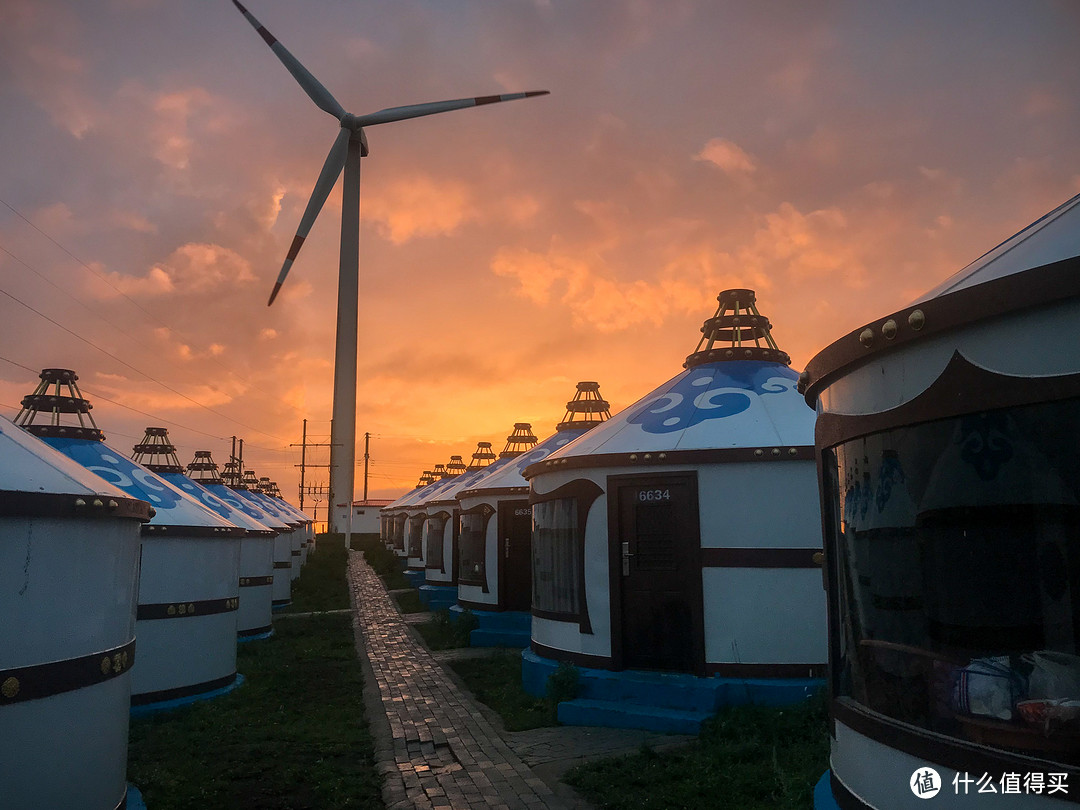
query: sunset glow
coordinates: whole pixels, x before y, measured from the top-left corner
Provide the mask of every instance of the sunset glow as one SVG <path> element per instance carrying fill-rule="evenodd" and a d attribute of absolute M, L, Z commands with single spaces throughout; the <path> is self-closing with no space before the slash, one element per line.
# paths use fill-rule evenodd
<path fill-rule="evenodd" d="M 515 422 L 528 421 L 541 439 L 553 432 L 579 380 L 595 380 L 616 413 L 677 373 L 725 287 L 753 287 L 795 369 L 841 335 L 908 302 L 1080 189 L 1080 11 L 1067 2 L 829 3 L 607 2 L 297 2 L 250 0 L 249 8 L 348 108 L 360 112 L 432 100 L 544 87 L 550 96 L 369 128 L 371 153 L 362 166 L 357 498 L 362 495 L 363 433 L 371 432 L 370 497 L 394 497 L 413 486 L 422 471 L 489 440 L 498 452 Z M 341 184 L 332 192 L 273 308 L 265 303 L 338 125 L 309 101 L 229 2 L 5 0 L 0 11 L 0 409 L 12 418 L 43 367 L 73 368 L 111 445 L 129 450 L 149 424 L 166 426 L 183 464 L 205 448 L 223 465 L 233 436 L 245 438 L 245 461 L 296 503 L 302 419 L 308 419 L 309 442 L 329 442 Z M 307 483 L 326 483 L 326 469 L 314 468 Z M 307 457 L 326 464 L 325 447 Z"/>

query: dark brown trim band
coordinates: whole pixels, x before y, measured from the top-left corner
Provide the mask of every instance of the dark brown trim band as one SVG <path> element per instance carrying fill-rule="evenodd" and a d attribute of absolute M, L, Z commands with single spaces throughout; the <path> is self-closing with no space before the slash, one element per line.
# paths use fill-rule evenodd
<path fill-rule="evenodd" d="M 577 624 L 580 620 L 579 613 L 561 612 L 546 610 L 533 607 L 530 612 L 533 617 L 549 620 Z"/>
<path fill-rule="evenodd" d="M 207 600 L 176 603 L 162 603 L 138 604 L 136 619 L 140 621 L 181 618 L 187 618 L 195 616 L 204 616 L 230 612 L 237 610 L 239 603 L 239 596 L 222 599 Z"/>
<path fill-rule="evenodd" d="M 204 538 L 219 539 L 241 537 L 246 534 L 246 530 L 237 526 L 222 527 L 214 526 L 199 526 L 165 525 L 147 523 L 142 526 L 142 534 L 146 536 L 179 536 L 185 539 L 190 538 Z"/>
<path fill-rule="evenodd" d="M 805 461 L 814 460 L 814 448 L 810 446 L 768 446 L 764 447 L 724 448 L 693 450 L 680 450 L 595 454 L 543 460 L 528 466 L 522 475 L 528 480 L 542 473 L 572 469 L 642 467 L 665 465 L 683 466 L 720 463 L 794 461 Z"/>
<path fill-rule="evenodd" d="M 99 684 L 127 672 L 134 663 L 136 639 L 132 639 L 123 645 L 76 658 L 4 670 L 0 670 L 0 706 L 38 699 Z"/>
<path fill-rule="evenodd" d="M 561 650 L 537 643 L 534 639 L 530 641 L 530 649 L 539 656 L 556 661 L 567 661 L 579 666 L 595 669 L 612 669 L 612 659 L 609 657 Z"/>
<path fill-rule="evenodd" d="M 823 550 L 814 548 L 701 548 L 701 566 L 707 568 L 808 568 L 819 569 L 823 562 Z"/>
<path fill-rule="evenodd" d="M 299 557 L 302 553 L 300 549 L 292 549 L 291 552 L 291 556 L 295 557 Z"/>
<path fill-rule="evenodd" d="M 241 577 L 239 580 L 239 587 L 255 587 L 273 585 L 273 575 L 268 576 L 254 577 Z"/>
<path fill-rule="evenodd" d="M 820 390 L 845 368 L 870 357 L 875 357 L 915 341 L 960 328 L 998 315 L 1051 304 L 1080 296 L 1080 257 L 1072 257 L 946 294 L 905 308 L 850 332 L 824 349 L 809 361 L 799 383 L 799 390 L 813 408 Z"/>
<path fill-rule="evenodd" d="M 155 513 L 148 503 L 140 500 L 91 494 L 81 495 L 15 491 L 0 491 L 0 517 L 127 518 L 148 521 Z"/>
<path fill-rule="evenodd" d="M 282 599 L 272 599 L 272 607 L 283 607 L 291 604 L 291 598 L 286 598 Z"/>
<path fill-rule="evenodd" d="M 458 587 L 451 581 L 445 581 L 425 580 L 424 586 L 452 587 Z"/>
<path fill-rule="evenodd" d="M 228 686 L 237 680 L 237 672 L 220 678 L 196 684 L 153 692 L 131 695 L 131 706 L 139 706 L 192 696 L 212 691 Z"/>
<path fill-rule="evenodd" d="M 840 809 L 841 810 L 874 810 L 871 806 L 864 802 L 853 794 L 838 778 L 835 774 L 830 771 L 830 785 L 833 797 Z"/>
<path fill-rule="evenodd" d="M 751 679 L 783 679 L 806 678 L 825 678 L 829 666 L 825 663 L 811 664 L 762 664 L 740 663 L 706 663 L 705 670 L 707 675 L 730 678 Z"/>
<path fill-rule="evenodd" d="M 816 446 L 829 448 L 852 439 L 899 427 L 903 427 L 970 414 L 1070 399 L 1080 397 L 1080 374 L 1053 376 L 1019 376 L 1002 374 L 982 368 L 974 364 L 957 351 L 935 381 L 916 397 L 895 408 L 871 414 L 846 415 L 827 413 L 819 415 L 815 430 Z"/>
<path fill-rule="evenodd" d="M 529 494 L 529 486 L 518 486 L 514 487 L 482 488 L 467 490 L 459 494 L 458 498 L 475 497 L 497 497 L 511 495 L 521 496 Z"/>
<path fill-rule="evenodd" d="M 274 561 L 273 565 L 274 569 L 291 569 L 291 558 L 290 560 L 278 561 Z"/>
<path fill-rule="evenodd" d="M 997 782 L 1005 772 L 1025 772 L 1035 770 L 1065 772 L 1071 785 L 1080 782 L 1080 767 L 1038 757 L 1028 757 L 939 734 L 888 718 L 862 706 L 847 698 L 837 698 L 832 703 L 831 717 L 852 730 L 881 744 L 898 750 L 931 764 L 940 764 L 953 770 L 977 773 L 989 773 Z M 1057 797 L 1064 802 L 1080 804 L 1080 791 Z"/>

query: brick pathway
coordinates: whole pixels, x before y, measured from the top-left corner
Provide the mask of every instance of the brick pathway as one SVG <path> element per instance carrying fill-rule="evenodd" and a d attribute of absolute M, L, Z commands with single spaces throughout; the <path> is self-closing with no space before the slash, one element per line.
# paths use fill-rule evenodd
<path fill-rule="evenodd" d="M 408 629 L 376 574 L 358 552 L 349 552 L 349 573 L 357 619 L 358 642 L 363 645 L 367 683 L 378 687 L 365 690 L 368 714 L 376 741 L 376 763 L 385 777 L 383 796 L 387 808 L 494 808 L 498 810 L 569 810 L 569 806 L 509 747 L 485 713 L 458 687 Z"/>

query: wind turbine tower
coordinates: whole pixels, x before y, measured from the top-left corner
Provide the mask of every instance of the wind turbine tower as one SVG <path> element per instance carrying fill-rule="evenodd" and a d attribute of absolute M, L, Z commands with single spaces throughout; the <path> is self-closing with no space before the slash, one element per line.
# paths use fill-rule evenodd
<path fill-rule="evenodd" d="M 328 91 L 239 1 L 233 0 L 234 4 L 259 34 L 315 104 L 338 121 L 340 129 L 325 161 L 269 299 L 268 306 L 272 305 L 303 244 L 338 177 L 344 171 L 339 272 L 333 410 L 330 461 L 330 530 L 349 533 L 349 520 L 339 526 L 335 506 L 342 501 L 348 505 L 345 515 L 351 517 L 355 467 L 355 422 L 357 375 L 360 159 L 369 155 L 365 127 L 476 106 L 543 95 L 549 91 L 535 91 L 465 98 L 389 108 L 362 115 L 349 114 Z"/>

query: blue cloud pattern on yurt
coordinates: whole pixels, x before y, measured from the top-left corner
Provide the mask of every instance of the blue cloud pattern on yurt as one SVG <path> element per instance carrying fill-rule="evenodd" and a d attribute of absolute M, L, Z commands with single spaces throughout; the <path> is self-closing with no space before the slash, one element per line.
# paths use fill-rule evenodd
<path fill-rule="evenodd" d="M 182 496 L 169 486 L 162 486 L 159 479 L 147 470 L 101 442 L 76 439 L 55 438 L 49 437 L 48 443 L 86 468 L 134 497 L 147 501 L 157 509 L 170 509 L 178 503 Z"/>
<path fill-rule="evenodd" d="M 755 361 L 728 361 L 720 363 L 711 363 L 693 367 L 674 379 L 669 389 L 641 406 L 627 421 L 639 425 L 648 433 L 660 434 L 683 430 L 707 420 L 735 416 L 750 408 L 755 397 L 787 392 L 795 387 L 799 375 L 783 364 Z"/>

